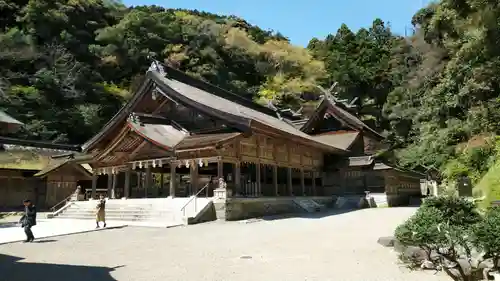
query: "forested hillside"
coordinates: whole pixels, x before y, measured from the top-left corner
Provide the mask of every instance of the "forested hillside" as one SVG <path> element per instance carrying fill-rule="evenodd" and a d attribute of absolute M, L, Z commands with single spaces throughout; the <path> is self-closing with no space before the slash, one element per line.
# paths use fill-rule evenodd
<path fill-rule="evenodd" d="M 444 0 L 419 11 L 413 18 L 415 35 L 404 37 L 391 33 L 390 26 L 375 18 L 372 26 L 356 31 L 344 25 L 323 40 L 312 39 L 306 48 L 291 45 L 284 35 L 260 29 L 239 18 L 194 11 L 168 9 L 155 6 L 127 7 L 111 0 L 0 0 L 0 108 L 28 125 L 18 136 L 57 142 L 83 143 L 105 123 L 127 99 L 140 82 L 153 58 L 217 85 L 263 103 L 270 99 L 278 106 L 296 108 L 315 103 L 322 93 L 317 85 L 327 88 L 338 81 L 338 96 L 354 102 L 361 117 L 386 134 L 392 149 L 387 154 L 403 166 L 432 165 L 442 168 L 450 177 L 466 171 L 477 180 L 490 166 L 496 153 L 496 136 L 500 114 L 500 47 L 499 4 L 495 1 L 473 0 Z"/>

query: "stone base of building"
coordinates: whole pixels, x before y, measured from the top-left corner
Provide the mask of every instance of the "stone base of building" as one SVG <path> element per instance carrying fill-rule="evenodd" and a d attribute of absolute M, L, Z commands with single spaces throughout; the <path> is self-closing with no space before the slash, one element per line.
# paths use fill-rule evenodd
<path fill-rule="evenodd" d="M 343 195 L 335 196 L 335 208 L 342 209 L 374 208 L 387 207 L 393 207 L 408 206 L 415 205 L 415 202 L 420 202 L 420 194 L 399 194 L 377 193 L 371 193 L 369 199 L 364 195 L 355 194 L 349 195 Z"/>
<path fill-rule="evenodd" d="M 297 199 L 308 199 L 327 207 L 334 207 L 334 198 L 330 196 L 326 197 L 273 197 L 251 198 L 228 198 L 224 200 L 215 200 L 214 203 L 215 211 L 217 218 L 229 221 L 248 219 L 276 215 L 296 214 L 297 213 L 305 212 L 296 202 Z"/>

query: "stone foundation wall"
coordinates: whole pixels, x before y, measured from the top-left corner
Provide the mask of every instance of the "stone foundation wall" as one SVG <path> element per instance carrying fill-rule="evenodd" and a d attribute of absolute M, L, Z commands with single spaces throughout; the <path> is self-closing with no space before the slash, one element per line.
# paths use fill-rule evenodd
<path fill-rule="evenodd" d="M 284 198 L 275 197 L 273 198 L 228 198 L 224 204 L 225 210 L 225 220 L 231 221 L 236 220 L 240 220 L 274 215 L 289 214 L 304 212 L 293 200 L 298 198 L 296 197 L 282 197 Z M 320 204 L 327 206 L 333 206 L 333 197 L 298 197 L 301 198 L 309 198 L 314 200 Z M 224 208 L 218 202 L 215 207 L 220 215 L 220 208 Z"/>
<path fill-rule="evenodd" d="M 389 207 L 406 206 L 410 205 L 410 196 L 406 194 L 387 194 L 387 202 Z"/>

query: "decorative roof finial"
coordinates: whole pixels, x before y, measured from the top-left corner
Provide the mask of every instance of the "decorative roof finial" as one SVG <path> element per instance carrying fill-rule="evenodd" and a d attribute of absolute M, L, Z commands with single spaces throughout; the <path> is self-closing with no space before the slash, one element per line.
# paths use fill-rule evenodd
<path fill-rule="evenodd" d="M 276 111 L 279 109 L 273 104 L 272 100 L 268 100 L 267 105 L 267 107 L 274 111 Z"/>
<path fill-rule="evenodd" d="M 162 64 L 158 61 L 153 59 L 153 60 L 148 70 L 149 71 L 156 71 L 161 74 L 163 75 L 167 74 L 166 73 Z"/>
<path fill-rule="evenodd" d="M 320 89 L 323 93 L 323 98 L 329 99 L 333 101 L 337 101 L 337 99 L 338 98 L 334 97 L 338 95 L 338 92 L 334 90 L 336 90 L 338 83 L 339 82 L 334 82 L 330 87 L 328 90 L 324 89 L 322 86 L 318 85 L 316 87 Z"/>

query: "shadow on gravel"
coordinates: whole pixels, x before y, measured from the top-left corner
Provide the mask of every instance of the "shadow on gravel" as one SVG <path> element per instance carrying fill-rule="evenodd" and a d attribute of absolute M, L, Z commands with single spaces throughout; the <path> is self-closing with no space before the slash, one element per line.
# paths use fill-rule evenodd
<path fill-rule="evenodd" d="M 0 255 L 0 264 L 1 280 L 16 281 L 40 280 L 61 281 L 71 280 L 72 281 L 116 281 L 110 274 L 114 270 L 123 266 L 112 267 L 105 267 L 83 266 L 77 265 L 55 264 L 35 263 L 30 263 L 20 262 L 23 258 L 1 254 Z"/>
<path fill-rule="evenodd" d="M 260 218 L 263 220 L 268 221 L 285 219 L 292 218 L 298 218 L 315 219 L 319 219 L 332 216 L 341 215 L 343 214 L 361 210 L 363 209 L 330 209 L 328 210 L 319 212 L 311 213 L 297 213 L 293 214 L 277 215 L 267 216 Z"/>
<path fill-rule="evenodd" d="M 18 222 L 0 222 L 0 229 L 3 228 L 17 227 L 18 226 Z"/>
<path fill-rule="evenodd" d="M 46 239 L 44 240 L 36 240 L 32 242 L 35 243 L 43 243 L 41 244 L 46 243 L 50 243 L 58 241 L 56 240 L 50 239 Z"/>

